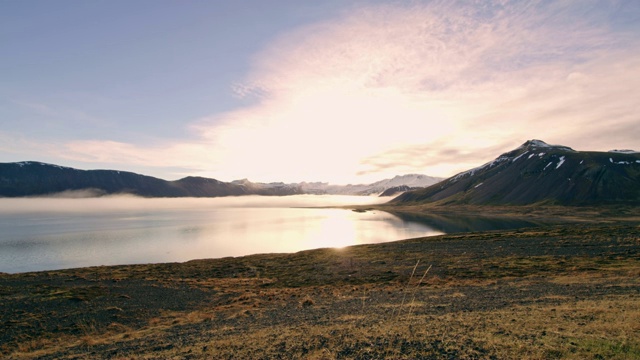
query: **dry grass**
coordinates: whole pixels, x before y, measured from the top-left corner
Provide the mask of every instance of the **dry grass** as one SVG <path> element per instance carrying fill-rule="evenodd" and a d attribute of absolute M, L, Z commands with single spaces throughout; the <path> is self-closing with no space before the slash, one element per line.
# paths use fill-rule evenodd
<path fill-rule="evenodd" d="M 640 357 L 640 303 L 637 297 L 611 297 L 600 300 L 567 301 L 555 306 L 518 306 L 504 310 L 471 314 L 457 314 L 447 319 L 453 328 L 466 328 L 469 336 L 490 347 L 499 358 L 513 357 L 524 358 L 567 358 L 572 359 L 605 358 L 631 359 Z"/>
<path fill-rule="evenodd" d="M 321 325 L 298 324 L 290 326 L 276 326 L 251 332 L 228 331 L 209 335 L 213 338 L 193 346 L 156 354 L 157 358 L 178 356 L 187 352 L 201 358 L 213 357 L 258 358 L 267 358 L 276 354 L 298 354 L 294 357 L 334 359 L 383 358 L 411 359 L 427 354 L 435 358 L 509 358 L 532 359 L 562 358 L 573 359 L 601 358 L 612 359 L 634 359 L 640 357 L 640 311 L 638 297 L 612 297 L 600 300 L 587 300 L 556 305 L 517 307 L 498 310 L 474 312 L 454 312 L 441 315 L 420 315 L 395 317 L 391 320 L 378 315 L 374 308 L 362 315 L 343 315 Z M 434 306 L 425 302 L 420 307 Z"/>
<path fill-rule="evenodd" d="M 79 269 L 54 272 L 0 276 L 0 326 L 16 333 L 0 346 L 0 354 L 11 359 L 81 359 L 88 358 L 191 359 L 205 358 L 412 359 L 416 358 L 629 359 L 640 358 L 640 269 L 638 227 L 601 225 L 593 227 L 564 227 L 454 235 L 334 250 L 324 249 L 287 255 L 279 254 L 187 262 L 183 264 L 157 264 Z M 162 301 L 154 302 L 148 296 L 160 296 Z M 64 327 L 53 325 L 68 322 Z"/>

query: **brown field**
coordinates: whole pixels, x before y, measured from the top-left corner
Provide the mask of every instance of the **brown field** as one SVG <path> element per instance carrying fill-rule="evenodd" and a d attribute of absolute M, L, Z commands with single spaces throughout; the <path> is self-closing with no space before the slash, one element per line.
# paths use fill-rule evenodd
<path fill-rule="evenodd" d="M 101 267 L 9 275 L 0 273 L 0 356 L 7 359 L 298 359 L 633 359 L 640 359 L 640 227 L 635 217 L 623 223 L 617 216 L 594 223 L 597 213 L 584 222 L 515 230 L 455 234 L 339 249 L 319 249 L 290 254 L 269 254 L 178 263 Z"/>

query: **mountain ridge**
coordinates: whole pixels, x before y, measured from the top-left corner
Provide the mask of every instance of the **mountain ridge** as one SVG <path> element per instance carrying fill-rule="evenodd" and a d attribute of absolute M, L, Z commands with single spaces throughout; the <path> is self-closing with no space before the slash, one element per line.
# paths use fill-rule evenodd
<path fill-rule="evenodd" d="M 114 170 L 83 170 L 35 161 L 26 161 L 14 163 L 0 163 L 0 196 L 9 197 L 52 195 L 60 193 L 89 190 L 95 195 L 129 194 L 146 197 L 207 197 L 252 195 L 289 195 L 300 194 L 301 190 L 296 187 L 281 187 L 278 191 L 252 183 L 242 184 L 227 183 L 214 179 L 190 176 L 178 180 L 170 181 L 126 171 Z"/>
<path fill-rule="evenodd" d="M 306 182 L 300 183 L 304 192 L 315 194 L 346 195 L 379 195 L 391 188 L 397 188 L 404 185 L 414 188 L 423 188 L 437 183 L 444 179 L 421 174 L 406 174 L 404 175 L 397 175 L 389 179 L 385 179 L 369 184 L 358 184 L 336 185 L 320 182 Z"/>
<path fill-rule="evenodd" d="M 252 195 L 279 196 L 306 194 L 376 195 L 399 183 L 409 183 L 416 187 L 422 183 L 422 188 L 441 179 L 418 174 L 403 175 L 369 184 L 351 185 L 331 185 L 319 182 L 311 183 L 297 183 L 287 184 L 282 182 L 264 183 L 255 183 L 245 179 L 226 182 L 215 179 L 195 176 L 189 176 L 176 180 L 170 181 L 126 171 L 114 170 L 83 170 L 35 161 L 25 161 L 10 163 L 0 163 L 0 197 L 48 196 L 59 194 L 63 196 L 97 196 L 117 194 L 129 194 L 146 197 L 210 197 Z"/>
<path fill-rule="evenodd" d="M 493 160 L 475 168 L 457 174 L 425 189 L 407 192 L 391 200 L 391 204 L 430 203 L 445 205 L 452 204 L 487 205 L 526 205 L 538 203 L 566 205 L 622 204 L 635 205 L 640 204 L 640 154 L 629 150 L 612 152 L 578 151 L 564 145 L 550 145 L 540 140 L 533 139 L 526 142 L 517 148 L 502 154 Z"/>

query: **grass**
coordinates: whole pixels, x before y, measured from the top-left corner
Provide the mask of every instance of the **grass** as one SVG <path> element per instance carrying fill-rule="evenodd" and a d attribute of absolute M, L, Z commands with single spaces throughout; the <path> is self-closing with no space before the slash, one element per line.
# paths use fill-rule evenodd
<path fill-rule="evenodd" d="M 297 354 L 306 358 L 414 358 L 427 354 L 439 358 L 457 357 L 466 358 L 570 358 L 574 359 L 597 358 L 636 359 L 640 346 L 637 340 L 638 299 L 612 297 L 603 301 L 583 301 L 562 306 L 539 306 L 517 307 L 495 311 L 459 312 L 437 315 L 399 316 L 391 321 L 372 312 L 361 315 L 345 315 L 319 325 L 298 324 L 294 326 L 282 325 L 249 333 L 230 329 L 220 334 L 210 334 L 214 338 L 191 348 L 192 352 L 200 352 L 202 357 L 217 355 L 223 358 L 229 356 L 262 358 L 275 354 Z M 611 326 L 618 330 L 611 334 Z M 602 311 L 603 304 L 607 307 L 607 311 Z"/>
<path fill-rule="evenodd" d="M 290 254 L 269 254 L 178 263 L 86 268 L 28 274 L 0 275 L 0 355 L 14 359 L 135 358 L 139 359 L 258 358 L 353 359 L 414 358 L 631 359 L 640 358 L 640 269 L 638 225 L 626 223 L 563 225 L 517 230 L 459 234 L 337 249 L 322 249 Z"/>

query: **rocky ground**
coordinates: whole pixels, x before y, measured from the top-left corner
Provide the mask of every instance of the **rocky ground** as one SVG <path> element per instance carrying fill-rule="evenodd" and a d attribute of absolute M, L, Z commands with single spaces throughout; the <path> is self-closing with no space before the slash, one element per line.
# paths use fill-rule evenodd
<path fill-rule="evenodd" d="M 6 359 L 250 359 L 373 359 L 394 358 L 493 359 L 513 358 L 640 359 L 640 228 L 637 222 L 584 223 L 514 230 L 458 234 L 339 249 L 320 249 L 291 254 L 271 254 L 178 263 L 85 268 L 59 271 L 0 275 L 0 354 Z"/>

